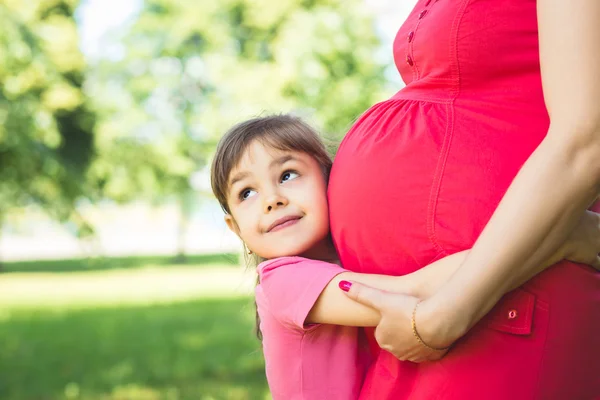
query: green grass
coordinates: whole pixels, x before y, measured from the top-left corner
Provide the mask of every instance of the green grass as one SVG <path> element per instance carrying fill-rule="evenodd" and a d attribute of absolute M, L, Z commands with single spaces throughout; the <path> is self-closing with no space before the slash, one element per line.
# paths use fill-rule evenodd
<path fill-rule="evenodd" d="M 93 308 L 100 306 L 120 306 L 145 305 L 211 298 L 247 297 L 251 295 L 255 280 L 254 272 L 238 266 L 218 265 L 201 267 L 183 265 L 172 265 L 167 268 L 150 266 L 142 268 L 60 273 L 22 273 L 0 274 L 0 319 L 4 309 L 29 308 L 50 308 L 54 309 Z"/>
<path fill-rule="evenodd" d="M 1 264 L 0 272 L 4 273 L 19 272 L 73 272 L 99 270 L 140 268 L 149 266 L 164 267 L 166 268 L 174 264 L 176 258 L 172 256 L 135 256 L 133 257 L 90 258 L 76 259 L 50 260 L 35 261 L 5 262 Z M 233 253 L 228 253 L 224 254 L 213 254 L 191 255 L 186 256 L 185 261 L 177 264 L 205 266 L 218 264 L 235 265 L 240 265 L 239 254 Z"/>
<path fill-rule="evenodd" d="M 264 376 L 264 367 L 259 344 L 253 336 L 254 312 L 251 299 L 247 297 L 234 299 L 208 299 L 149 306 L 108 307 L 95 309 L 11 309 L 0 316 L 0 400 L 56 400 L 71 399 L 94 400 L 157 400 L 268 399 L 268 391 Z"/>
<path fill-rule="evenodd" d="M 0 274 L 0 400 L 260 400 L 269 398 L 260 346 L 254 335 L 254 309 L 250 295 L 254 279 L 253 273 L 239 266 L 237 255 L 191 256 L 186 265 L 169 263 L 170 257 L 137 257 L 97 260 L 74 260 L 9 263 L 3 266 L 12 273 Z"/>

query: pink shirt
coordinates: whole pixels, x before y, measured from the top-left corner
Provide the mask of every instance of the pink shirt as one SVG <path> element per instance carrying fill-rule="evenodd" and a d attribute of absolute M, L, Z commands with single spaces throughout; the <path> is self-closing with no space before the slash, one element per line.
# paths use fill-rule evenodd
<path fill-rule="evenodd" d="M 263 350 L 266 363 L 266 373 L 273 400 L 354 399 L 358 398 L 365 372 L 369 362 L 369 357 L 362 331 L 357 328 L 322 324 L 305 325 L 304 321 L 322 291 L 333 277 L 345 270 L 337 265 L 329 263 L 297 257 L 283 257 L 261 263 L 258 268 L 260 283 L 256 289 L 256 301 L 261 322 L 260 327 L 263 337 Z"/>

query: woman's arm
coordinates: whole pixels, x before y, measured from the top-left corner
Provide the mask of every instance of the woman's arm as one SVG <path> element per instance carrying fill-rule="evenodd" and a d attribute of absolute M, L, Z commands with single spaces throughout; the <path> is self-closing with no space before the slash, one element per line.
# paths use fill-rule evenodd
<path fill-rule="evenodd" d="M 597 197 L 600 190 L 600 23 L 600 2 L 596 0 L 578 0 L 574 2 L 559 0 L 537 0 L 543 87 L 551 122 L 547 136 L 521 169 L 460 269 L 438 293 L 419 307 L 418 319 L 420 333 L 435 346 L 447 345 L 462 335 L 489 311 L 505 292 L 517 282 L 520 276 L 530 274 L 541 261 L 554 251 L 572 230 L 583 213 Z"/>
<path fill-rule="evenodd" d="M 377 326 L 380 321 L 380 312 L 375 308 L 364 305 L 349 298 L 340 291 L 338 287 L 340 281 L 358 282 L 369 287 L 388 292 L 399 293 L 421 299 L 426 299 L 433 295 L 447 282 L 463 263 L 470 251 L 464 251 L 446 257 L 409 274 L 402 276 L 394 276 L 345 272 L 337 275 L 326 286 L 312 308 L 306 320 L 307 323 L 324 323 L 351 326 Z M 524 272 L 520 271 L 519 278 L 512 289 L 516 288 L 534 275 L 563 259 L 586 264 L 595 264 L 596 268 L 600 268 L 597 255 L 600 250 L 600 215 L 587 210 L 563 245 L 558 248 L 547 260 L 538 267 Z"/>
<path fill-rule="evenodd" d="M 470 252 L 467 250 L 448 256 L 407 275 L 395 276 L 349 272 L 340 273 L 331 280 L 322 292 L 307 316 L 306 323 L 322 323 L 349 326 L 377 326 L 380 321 L 380 312 L 375 309 L 354 301 L 340 291 L 338 286 L 341 281 L 357 282 L 370 287 L 389 292 L 400 293 L 422 299 L 428 298 L 447 282 L 463 263 Z M 582 234 L 593 231 L 587 227 L 592 219 L 597 221 L 597 214 L 591 213 L 587 219 L 579 224 L 575 233 L 550 257 L 535 270 L 539 272 L 567 257 L 577 261 L 583 261 L 589 259 L 589 253 L 597 250 L 597 246 L 585 243 Z"/>
<path fill-rule="evenodd" d="M 402 276 L 394 276 L 348 272 L 341 273 L 334 277 L 324 289 L 306 318 L 306 323 L 322 323 L 349 326 L 377 326 L 381 317 L 379 311 L 351 300 L 341 292 L 338 286 L 342 280 L 362 283 L 371 287 L 391 292 L 402 293 L 418 297 L 426 297 L 450 278 L 464 260 L 468 251 L 464 251 L 449 256 L 435 262 L 413 273 Z"/>

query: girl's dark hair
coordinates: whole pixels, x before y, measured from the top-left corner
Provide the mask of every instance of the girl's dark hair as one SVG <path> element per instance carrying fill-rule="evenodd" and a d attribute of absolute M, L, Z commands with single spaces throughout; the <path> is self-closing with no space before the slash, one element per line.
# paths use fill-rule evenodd
<path fill-rule="evenodd" d="M 221 139 L 218 144 L 211 168 L 211 186 L 214 194 L 225 213 L 232 214 L 227 202 L 229 187 L 229 179 L 231 172 L 240 162 L 248 146 L 256 140 L 265 146 L 284 151 L 296 151 L 306 153 L 315 159 L 321 167 L 324 177 L 328 180 L 332 164 L 332 159 L 318 133 L 311 127 L 299 118 L 286 114 L 254 118 L 240 123 L 231 128 Z M 262 340 L 262 335 L 260 331 L 260 319 L 257 311 L 256 316 L 256 333 L 258 338 Z M 256 265 L 265 260 L 257 257 L 250 261 L 247 256 L 246 263 Z"/>
<path fill-rule="evenodd" d="M 212 190 L 224 211 L 229 214 L 230 210 L 227 202 L 229 174 L 237 166 L 249 145 L 256 140 L 260 141 L 265 146 L 284 151 L 297 151 L 306 153 L 313 157 L 322 168 L 324 176 L 328 179 L 332 164 L 332 160 L 323 142 L 317 132 L 299 118 L 285 114 L 254 118 L 233 126 L 219 141 L 213 161 L 211 171 L 211 182 Z"/>

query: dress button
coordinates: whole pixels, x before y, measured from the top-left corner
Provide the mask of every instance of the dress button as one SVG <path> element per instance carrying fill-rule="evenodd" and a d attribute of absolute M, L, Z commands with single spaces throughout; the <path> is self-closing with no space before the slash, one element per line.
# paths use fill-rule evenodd
<path fill-rule="evenodd" d="M 414 64 L 412 57 L 409 55 L 407 55 L 406 60 L 407 64 L 411 66 L 415 65 Z"/>
<path fill-rule="evenodd" d="M 419 19 L 421 19 L 426 15 L 428 11 L 427 10 L 423 10 L 419 15 Z"/>
<path fill-rule="evenodd" d="M 508 312 L 508 317 L 509 319 L 513 319 L 517 318 L 518 315 L 517 310 L 513 309 Z"/>
<path fill-rule="evenodd" d="M 408 37 L 408 41 L 409 43 L 412 42 L 414 35 L 414 31 L 410 31 L 412 32 L 409 32 Z"/>

